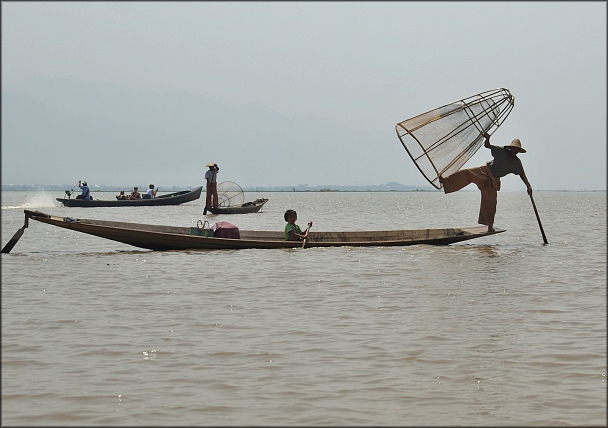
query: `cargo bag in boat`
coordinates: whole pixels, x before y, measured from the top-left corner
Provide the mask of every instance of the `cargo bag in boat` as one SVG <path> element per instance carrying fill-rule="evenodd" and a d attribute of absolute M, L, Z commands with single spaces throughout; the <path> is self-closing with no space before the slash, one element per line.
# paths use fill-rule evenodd
<path fill-rule="evenodd" d="M 225 221 L 221 221 L 216 223 L 211 227 L 214 229 L 214 237 L 223 238 L 236 239 L 240 239 L 240 233 L 238 227 L 231 223 Z"/>

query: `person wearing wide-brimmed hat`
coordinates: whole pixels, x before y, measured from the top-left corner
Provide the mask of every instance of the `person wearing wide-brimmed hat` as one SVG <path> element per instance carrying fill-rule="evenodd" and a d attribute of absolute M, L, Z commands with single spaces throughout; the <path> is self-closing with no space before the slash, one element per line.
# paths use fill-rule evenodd
<path fill-rule="evenodd" d="M 219 166 L 214 163 L 210 163 L 206 165 L 210 169 L 205 173 L 206 185 L 206 202 L 203 214 L 207 213 L 208 208 L 215 207 L 219 205 L 218 199 L 217 186 L 217 174 L 219 171 Z"/>
<path fill-rule="evenodd" d="M 439 178 L 445 193 L 451 193 L 461 189 L 472 183 L 476 184 L 481 192 L 481 202 L 478 223 L 488 226 L 488 231 L 494 231 L 493 227 L 497 204 L 497 193 L 500 189 L 501 184 L 500 179 L 510 173 L 518 175 L 527 187 L 527 193 L 532 196 L 532 188 L 526 176 L 521 160 L 517 157 L 517 153 L 526 153 L 519 139 L 515 139 L 507 146 L 495 146 L 490 144 L 490 135 L 484 132 L 485 141 L 483 146 L 490 149 L 494 160 L 488 161 L 484 166 L 460 170 L 449 176 Z"/>

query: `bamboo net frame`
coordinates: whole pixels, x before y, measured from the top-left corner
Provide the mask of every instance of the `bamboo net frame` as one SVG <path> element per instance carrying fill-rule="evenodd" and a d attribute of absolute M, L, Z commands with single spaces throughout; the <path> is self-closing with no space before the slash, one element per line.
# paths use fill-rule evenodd
<path fill-rule="evenodd" d="M 224 207 L 239 206 L 244 203 L 244 193 L 241 187 L 237 183 L 230 181 L 225 181 L 218 184 L 217 188 L 219 203 L 219 207 L 226 208 Z"/>
<path fill-rule="evenodd" d="M 514 103 L 514 98 L 507 88 L 498 88 L 477 94 L 426 112 L 398 123 L 395 128 L 400 141 L 421 173 L 435 188 L 439 189 L 443 186 L 439 181 L 439 176 L 447 176 L 457 171 L 476 153 L 483 143 L 483 134 L 487 132 L 490 136 L 505 120 L 513 109 Z"/>

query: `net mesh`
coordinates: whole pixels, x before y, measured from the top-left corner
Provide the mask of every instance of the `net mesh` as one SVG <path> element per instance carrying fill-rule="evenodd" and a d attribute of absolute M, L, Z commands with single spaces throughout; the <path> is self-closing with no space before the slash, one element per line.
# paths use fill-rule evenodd
<path fill-rule="evenodd" d="M 219 206 L 222 207 L 238 206 L 244 204 L 244 195 L 243 191 L 239 185 L 233 182 L 229 181 L 225 181 L 218 184 L 217 189 Z"/>
<path fill-rule="evenodd" d="M 397 134 L 404 147 L 420 171 L 431 184 L 439 190 L 442 186 L 438 179 L 439 176 L 447 176 L 459 170 L 477 151 L 484 142 L 483 133 L 487 132 L 491 135 L 504 121 L 511 111 L 514 105 L 514 98 L 507 89 L 501 88 L 480 93 L 476 95 L 432 110 L 401 122 L 396 125 Z"/>

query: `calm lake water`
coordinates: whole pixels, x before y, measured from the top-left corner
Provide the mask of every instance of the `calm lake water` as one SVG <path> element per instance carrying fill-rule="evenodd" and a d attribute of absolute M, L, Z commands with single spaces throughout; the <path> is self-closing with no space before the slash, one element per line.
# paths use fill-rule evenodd
<path fill-rule="evenodd" d="M 2 255 L 2 425 L 88 426 L 95 425 L 289 425 L 293 426 L 518 425 L 607 425 L 606 312 L 606 192 L 535 192 L 534 197 L 549 244 L 545 246 L 529 197 L 525 192 L 499 192 L 496 226 L 508 232 L 452 245 L 379 248 L 346 247 L 268 250 L 152 252 L 32 221 L 11 253 Z M 64 216 L 192 226 L 200 219 L 231 222 L 243 229 L 284 230 L 283 211 L 295 208 L 301 227 L 313 220 L 313 230 L 392 229 L 475 226 L 480 194 L 475 190 L 445 195 L 440 192 L 250 192 L 246 199 L 270 198 L 261 214 L 202 216 L 202 200 L 176 207 L 63 208 L 54 200 L 61 192 L 2 192 L 2 247 L 24 223 L 23 208 Z M 113 198 L 113 193 L 98 193 L 97 198 Z"/>

